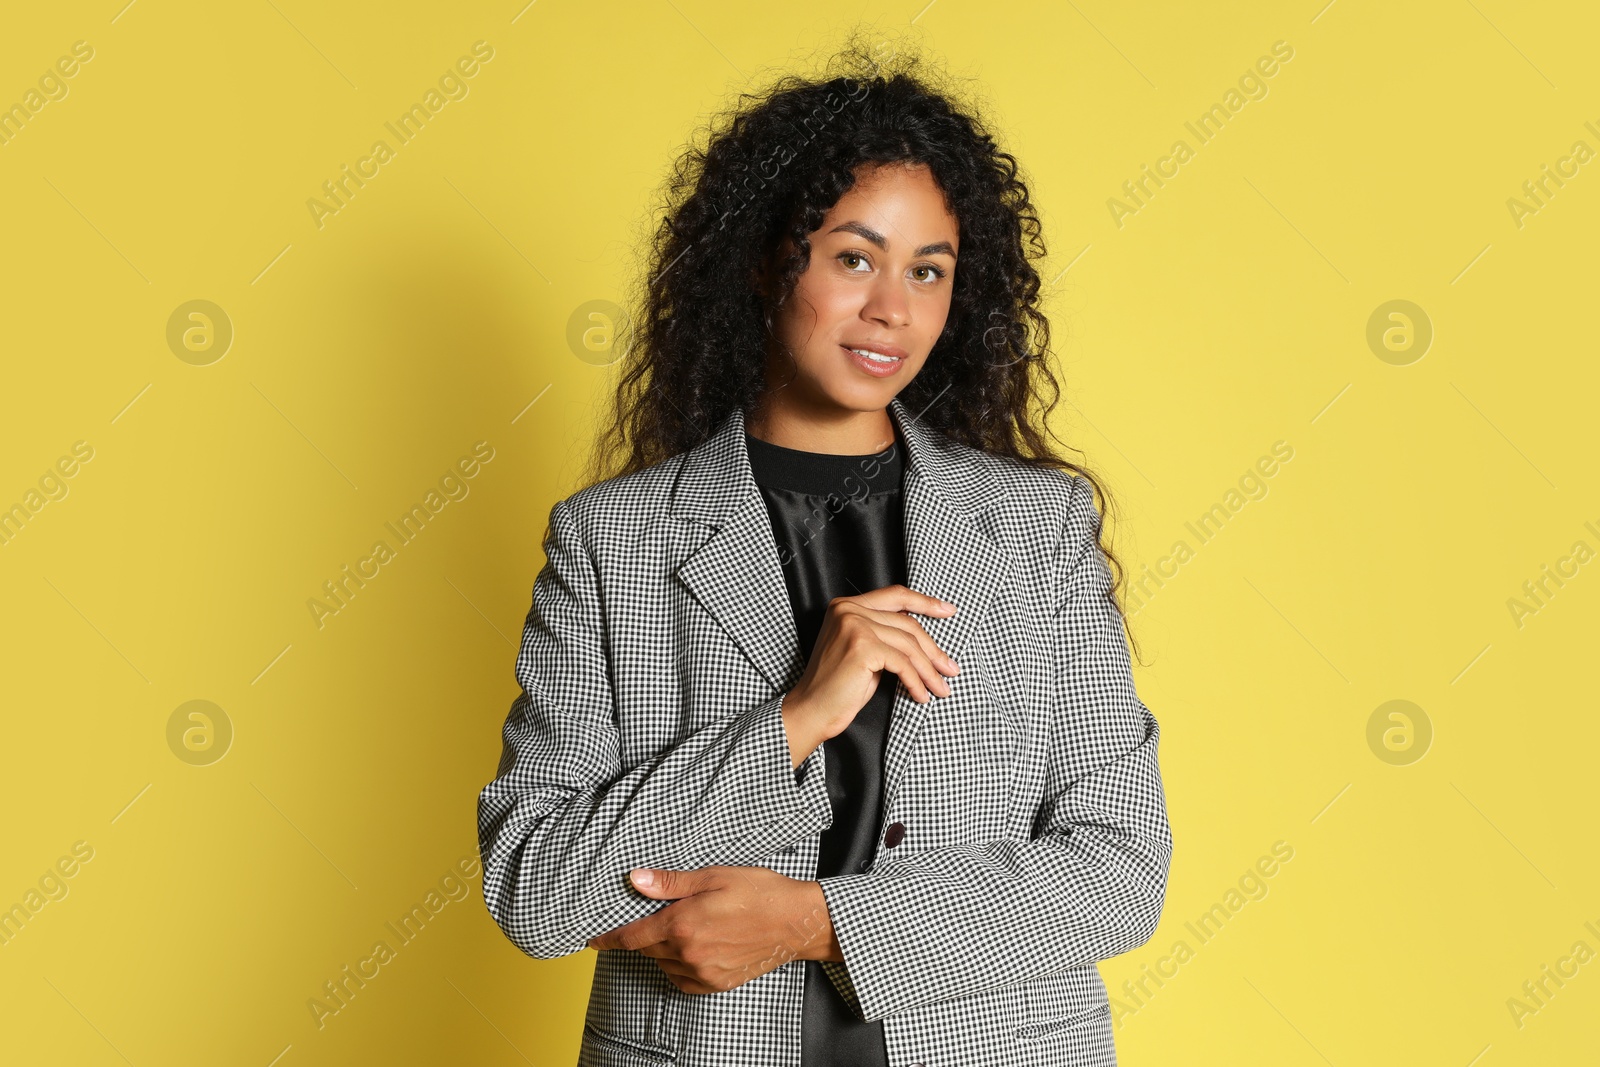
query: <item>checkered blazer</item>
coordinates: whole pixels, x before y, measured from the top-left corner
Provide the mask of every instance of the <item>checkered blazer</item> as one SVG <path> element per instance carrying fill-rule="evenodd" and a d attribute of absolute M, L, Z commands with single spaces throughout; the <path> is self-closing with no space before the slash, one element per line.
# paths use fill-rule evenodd
<path fill-rule="evenodd" d="M 1093 535 L 1098 514 L 1087 480 L 968 448 L 919 423 L 897 398 L 888 407 L 906 442 L 905 526 L 909 587 L 958 605 L 952 618 L 918 618 L 936 644 L 963 666 L 948 695 L 923 706 L 897 690 L 885 760 L 883 825 L 870 869 L 819 880 L 845 962 L 825 964 L 829 976 L 865 1020 L 882 1020 L 890 1064 L 946 1067 L 1115 1064 L 1108 996 L 1095 963 L 1147 942 L 1162 912 L 1172 845 L 1158 763 L 1159 724 L 1136 694 L 1120 619 L 1103 597 L 1111 576 Z M 743 414 L 736 411 L 700 446 L 643 471 L 601 482 L 555 504 L 515 667 L 521 689 L 504 724 L 502 762 L 477 802 L 485 903 L 505 935 L 527 954 L 544 960 L 579 952 L 591 938 L 668 905 L 633 891 L 627 873 L 635 867 L 763 866 L 798 879 L 814 879 L 820 832 L 832 823 L 822 745 L 794 769 L 779 708 L 804 667 L 768 515 L 749 467 Z M 678 991 L 652 959 L 632 950 L 599 952 L 583 1033 L 580 1066 L 799 1067 L 804 962 L 792 961 L 725 993 L 694 995 Z"/>

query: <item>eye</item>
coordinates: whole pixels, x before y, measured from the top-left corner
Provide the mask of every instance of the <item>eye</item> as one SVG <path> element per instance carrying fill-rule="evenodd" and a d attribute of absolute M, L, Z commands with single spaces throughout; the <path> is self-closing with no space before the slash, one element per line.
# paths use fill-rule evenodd
<path fill-rule="evenodd" d="M 835 256 L 836 260 L 844 264 L 851 273 L 865 273 L 851 264 L 858 262 L 868 264 L 867 257 L 863 253 L 852 250 L 846 250 Z M 932 274 L 931 278 L 920 278 L 924 283 L 930 285 L 947 277 L 947 272 L 934 264 L 920 264 L 911 268 L 913 272 L 926 271 Z"/>

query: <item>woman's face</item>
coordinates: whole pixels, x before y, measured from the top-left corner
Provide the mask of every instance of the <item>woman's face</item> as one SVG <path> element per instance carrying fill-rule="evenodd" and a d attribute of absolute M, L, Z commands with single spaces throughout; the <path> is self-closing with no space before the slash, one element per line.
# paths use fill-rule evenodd
<path fill-rule="evenodd" d="M 791 297 L 776 315 L 776 335 L 793 360 L 776 351 L 768 358 L 767 399 L 795 413 L 824 417 L 881 410 L 916 377 L 944 328 L 951 303 L 960 230 L 927 166 L 919 165 L 866 165 L 858 170 L 856 182 L 827 213 L 819 229 L 810 234 L 811 258 Z M 868 350 L 879 358 L 850 350 Z"/>

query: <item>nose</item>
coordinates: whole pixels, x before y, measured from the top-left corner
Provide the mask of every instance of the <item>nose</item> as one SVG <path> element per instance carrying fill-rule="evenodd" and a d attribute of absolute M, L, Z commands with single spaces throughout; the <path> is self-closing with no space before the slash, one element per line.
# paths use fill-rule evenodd
<path fill-rule="evenodd" d="M 863 317 L 892 328 L 907 325 L 910 319 L 910 305 L 907 293 L 900 279 L 885 270 L 871 287 L 862 313 Z"/>

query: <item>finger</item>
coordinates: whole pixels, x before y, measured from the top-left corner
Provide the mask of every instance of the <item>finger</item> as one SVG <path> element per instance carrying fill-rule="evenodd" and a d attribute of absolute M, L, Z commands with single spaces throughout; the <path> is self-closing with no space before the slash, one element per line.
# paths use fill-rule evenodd
<path fill-rule="evenodd" d="M 911 589 L 902 584 L 895 584 L 847 598 L 877 610 L 900 611 L 910 611 L 935 617 L 946 617 L 956 612 L 956 605 Z"/>
<path fill-rule="evenodd" d="M 912 666 L 906 653 L 889 640 L 896 632 L 890 628 L 876 626 L 855 605 L 842 608 L 842 621 L 837 624 L 831 644 L 826 645 L 836 657 L 838 666 L 855 665 L 875 673 L 889 671 L 901 676 L 906 688 L 918 702 L 926 702 L 926 689 L 918 671 Z M 819 648 L 823 647 L 826 636 L 819 638 Z"/>
<path fill-rule="evenodd" d="M 919 681 L 928 692 L 941 696 L 948 696 L 950 692 L 948 684 L 924 653 L 912 636 L 902 631 L 887 627 L 874 630 L 874 636 L 878 641 L 900 653 L 904 657 L 909 669 L 915 672 Z"/>
<path fill-rule="evenodd" d="M 878 660 L 882 663 L 880 669 L 888 670 L 897 675 L 911 696 L 919 703 L 928 703 L 932 697 L 919 671 L 908 655 L 892 645 L 885 642 L 880 644 Z"/>
<path fill-rule="evenodd" d="M 672 961 L 680 962 L 677 954 L 679 950 L 672 942 L 664 940 L 656 943 L 644 945 L 636 950 L 642 955 L 654 958 L 659 962 Z"/>
<path fill-rule="evenodd" d="M 909 611 L 936 617 L 945 617 L 956 613 L 956 605 L 949 602 L 909 588 L 903 584 L 894 584 L 853 596 L 847 599 L 878 610 L 899 611 Z"/>
<path fill-rule="evenodd" d="M 666 940 L 665 930 L 668 918 L 663 916 L 665 908 L 593 939 L 589 944 L 598 949 L 612 949 L 639 950 Z"/>
<path fill-rule="evenodd" d="M 936 644 L 921 625 L 905 614 L 858 607 L 851 610 L 874 625 L 901 631 L 913 638 L 923 654 L 941 673 L 953 676 L 960 673 L 959 665 Z"/>
<path fill-rule="evenodd" d="M 696 879 L 697 871 L 680 871 L 649 868 L 636 868 L 630 872 L 631 883 L 638 892 L 654 899 L 674 899 L 699 892 Z"/>
<path fill-rule="evenodd" d="M 716 988 L 700 981 L 687 974 L 679 974 L 668 972 L 667 976 L 672 983 L 683 992 L 693 994 L 708 994 L 718 992 Z"/>
<path fill-rule="evenodd" d="M 598 950 L 617 949 L 622 947 L 621 943 L 624 932 L 631 932 L 638 922 L 617 927 L 589 939 L 586 943 L 588 947 Z"/>

